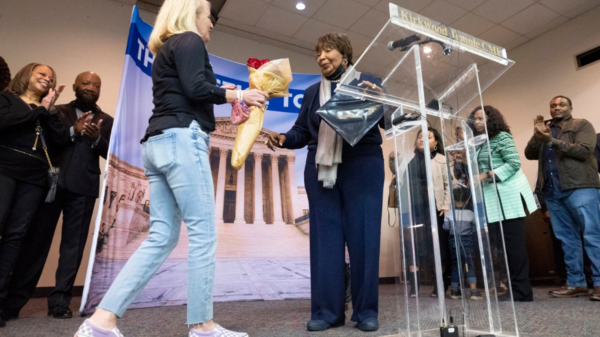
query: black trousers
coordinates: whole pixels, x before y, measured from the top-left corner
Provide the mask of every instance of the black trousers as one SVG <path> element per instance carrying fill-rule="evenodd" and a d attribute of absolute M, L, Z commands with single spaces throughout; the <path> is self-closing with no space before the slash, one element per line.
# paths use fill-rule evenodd
<path fill-rule="evenodd" d="M 533 301 L 533 293 L 529 278 L 529 266 L 526 246 L 525 225 L 524 218 L 516 218 L 502 221 L 502 226 L 506 250 L 506 254 L 513 296 L 514 301 Z M 490 237 L 494 247 L 502 247 L 501 242 L 500 227 L 498 222 L 489 224 Z M 494 260 L 503 258 L 502 254 L 495 254 L 501 256 L 494 256 Z M 500 271 L 501 278 L 504 273 Z M 497 252 L 502 253 L 501 248 Z"/>
<path fill-rule="evenodd" d="M 6 291 L 5 291 L 8 280 L 14 267 L 29 226 L 33 221 L 36 210 L 44 203 L 44 199 L 47 192 L 47 188 L 17 180 L 0 174 L 0 286 L 0 313 L 5 301 Z"/>
<path fill-rule="evenodd" d="M 443 229 L 443 225 L 445 216 L 443 215 L 438 215 L 437 222 L 438 228 L 439 244 L 441 260 L 443 280 L 444 288 L 442 292 L 443 296 L 450 285 L 452 270 L 452 253 L 450 248 L 450 244 L 449 240 L 450 232 Z M 435 290 L 437 290 L 437 283 L 435 283 Z"/>
<path fill-rule="evenodd" d="M 333 188 L 324 188 L 322 183 L 317 180 L 318 171 L 314 163 L 307 162 L 305 170 L 305 184 L 309 201 L 310 213 L 310 255 L 311 277 L 311 319 L 324 320 L 332 324 L 344 323 L 345 317 L 345 244 L 347 244 L 351 268 L 351 297 L 353 309 L 352 321 L 360 322 L 368 318 L 378 316 L 378 295 L 381 222 L 383 199 L 384 169 L 383 155 L 369 156 L 347 159 L 338 166 L 337 180 Z"/>
<path fill-rule="evenodd" d="M 416 257 L 417 263 L 419 267 L 418 273 L 425 274 L 427 269 L 434 277 L 431 281 L 434 286 L 432 293 L 438 294 L 437 286 L 434 256 L 433 239 L 429 217 L 429 209 L 424 211 L 425 215 L 421 221 L 425 222 L 426 226 L 415 228 L 414 230 L 418 243 Z M 441 260 L 443 283 L 444 287 L 441 293 L 444 294 L 450 285 L 452 269 L 451 252 L 449 242 L 449 232 L 443 229 L 445 215 L 440 215 L 438 210 L 435 227 L 437 225 L 439 247 Z M 414 268 L 413 263 L 412 249 L 407 249 L 407 263 Z M 405 232 L 404 247 L 411 247 L 411 240 Z M 418 276 L 419 286 L 423 285 L 423 276 Z M 412 277 L 408 277 L 411 285 L 414 283 Z"/>
<path fill-rule="evenodd" d="M 71 301 L 74 282 L 83 256 L 96 198 L 80 195 L 63 190 L 59 190 L 53 203 L 45 204 L 39 209 L 23 243 L 23 248 L 8 285 L 8 294 L 5 301 L 4 309 L 17 315 L 33 294 L 43 270 L 49 253 L 53 238 L 61 212 L 63 213 L 63 220 L 59 262 L 56 274 L 55 287 L 48 298 L 49 309 L 58 306 L 69 306 Z"/>

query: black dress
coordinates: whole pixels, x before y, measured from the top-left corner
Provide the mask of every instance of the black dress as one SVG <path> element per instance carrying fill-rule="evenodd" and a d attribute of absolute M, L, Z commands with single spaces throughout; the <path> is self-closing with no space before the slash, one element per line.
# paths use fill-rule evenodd
<path fill-rule="evenodd" d="M 0 289 L 5 286 L 19 253 L 22 241 L 34 217 L 36 211 L 43 202 L 48 189 L 48 173 L 49 165 L 40 140 L 37 140 L 36 151 L 32 148 L 36 142 L 36 129 L 38 122 L 41 128 L 49 150 L 50 157 L 55 157 L 60 148 L 69 141 L 69 133 L 62 123 L 57 115 L 52 115 L 43 107 L 30 106 L 14 94 L 7 92 L 0 92 L 0 234 L 2 238 L 0 242 Z M 0 292 L 0 311 L 2 306 L 5 293 Z"/>

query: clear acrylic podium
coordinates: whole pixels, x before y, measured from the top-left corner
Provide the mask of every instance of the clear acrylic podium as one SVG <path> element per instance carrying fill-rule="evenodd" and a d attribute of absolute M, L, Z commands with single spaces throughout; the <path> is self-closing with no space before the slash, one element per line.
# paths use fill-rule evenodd
<path fill-rule="evenodd" d="M 395 261 L 400 317 L 398 336 L 440 336 L 440 327 L 454 323 L 462 336 L 476 336 L 488 334 L 499 336 L 519 336 L 518 331 L 500 223 L 487 220 L 500 218 L 486 213 L 486 209 L 499 210 L 496 200 L 484 200 L 484 190 L 496 189 L 494 179 L 479 179 L 480 148 L 489 144 L 487 132 L 477 133 L 474 128 L 473 110 L 483 105 L 481 93 L 514 64 L 501 48 L 394 5 L 390 3 L 390 19 L 353 66 L 355 70 L 382 78 L 382 88 L 370 88 L 351 82 L 351 78 L 343 78 L 336 92 L 383 104 L 385 113 L 386 139 L 395 143 L 393 157 L 397 184 L 399 225 Z M 434 195 L 444 188 L 439 168 L 441 164 L 447 175 L 452 218 L 457 220 L 447 231 L 438 220 L 440 212 Z M 457 260 L 461 299 L 450 298 L 450 288 L 445 295 L 445 278 L 450 274 L 452 255 Z M 428 145 L 429 128 L 435 128 L 442 136 L 445 156 L 436 155 L 433 159 Z M 421 151 L 417 148 L 418 137 L 423 137 L 425 145 Z M 479 291 L 480 299 L 470 299 Z"/>

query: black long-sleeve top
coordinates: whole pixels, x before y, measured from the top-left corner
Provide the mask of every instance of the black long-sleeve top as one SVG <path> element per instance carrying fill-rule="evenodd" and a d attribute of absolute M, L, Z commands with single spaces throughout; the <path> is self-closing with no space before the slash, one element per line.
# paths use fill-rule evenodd
<path fill-rule="evenodd" d="M 69 142 L 69 131 L 64 127 L 57 114 L 52 115 L 42 106 L 29 105 L 12 93 L 6 92 L 0 92 L 0 174 L 19 180 L 42 186 L 48 186 L 48 173 L 49 165 L 40 138 L 37 143 L 37 151 L 32 149 L 36 140 L 36 133 L 37 121 L 39 121 L 51 158 L 55 158 L 63 146 Z M 59 164 L 52 162 L 55 167 Z"/>
<path fill-rule="evenodd" d="M 320 81 L 306 89 L 298 117 L 293 127 L 287 132 L 283 134 L 287 137 L 282 147 L 289 149 L 299 149 L 308 146 L 307 164 L 314 164 L 318 140 L 318 136 L 321 118 L 316 112 L 320 107 L 319 95 L 320 91 Z M 356 157 L 376 155 L 381 157 L 382 153 L 381 147 L 382 139 L 378 126 L 382 126 L 383 117 L 379 124 L 370 129 L 354 147 L 344 140 L 342 151 L 342 162 L 351 160 Z M 369 81 L 380 86 L 381 79 L 368 74 L 361 74 L 360 81 Z M 337 84 L 332 82 L 332 91 L 331 95 L 333 95 Z"/>
<path fill-rule="evenodd" d="M 186 32 L 169 37 L 160 49 L 153 63 L 152 71 L 154 106 L 153 113 L 150 119 L 145 138 L 169 128 L 188 127 L 193 120 L 197 120 L 202 128 L 211 132 L 215 130 L 215 121 L 213 105 L 226 103 L 226 90 L 216 86 L 216 78 L 213 71 L 204 42 L 198 34 L 191 32 Z"/>

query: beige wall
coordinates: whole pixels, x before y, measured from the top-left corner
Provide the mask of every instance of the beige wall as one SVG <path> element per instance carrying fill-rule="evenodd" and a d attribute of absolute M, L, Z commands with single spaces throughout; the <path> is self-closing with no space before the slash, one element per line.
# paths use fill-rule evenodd
<path fill-rule="evenodd" d="M 0 55 L 6 59 L 13 74 L 26 63 L 37 61 L 50 64 L 57 71 L 59 83 L 69 85 L 58 103 L 65 103 L 74 98 L 69 86 L 78 73 L 87 70 L 94 70 L 102 77 L 103 87 L 99 104 L 108 114 L 113 114 L 117 100 L 131 11 L 132 7 L 106 0 L 1 0 L 0 5 Z M 523 150 L 531 133 L 531 123 L 536 114 L 548 115 L 548 102 L 554 95 L 563 94 L 573 98 L 575 116 L 587 118 L 600 129 L 600 115 L 598 111 L 600 88 L 600 63 L 576 71 L 572 55 L 600 45 L 600 30 L 595 28 L 600 20 L 600 8 L 597 8 L 510 52 L 508 56 L 516 61 L 516 65 L 484 94 L 484 103 L 497 106 L 505 115 L 512 128 L 518 148 Z M 290 57 L 294 73 L 319 73 L 313 57 L 221 32 L 217 29 L 213 31 L 209 52 L 243 64 L 248 57 L 273 59 L 283 57 Z M 388 227 L 386 204 L 387 190 L 391 175 L 386 168 L 386 178 L 382 224 L 381 277 L 394 275 L 394 247 L 397 243 L 398 229 Z M 55 241 L 39 286 L 52 286 L 55 282 L 53 276 L 58 260 L 58 246 Z M 535 164 L 522 158 L 524 170 L 531 183 L 535 177 Z M 75 284 L 82 285 L 84 280 L 91 237 L 91 232 L 86 255 Z M 154 19 L 154 14 L 145 12 L 141 17 L 150 22 Z M 388 143 L 383 145 L 385 155 L 391 151 L 393 145 Z M 61 226 L 54 237 L 59 237 Z"/>

